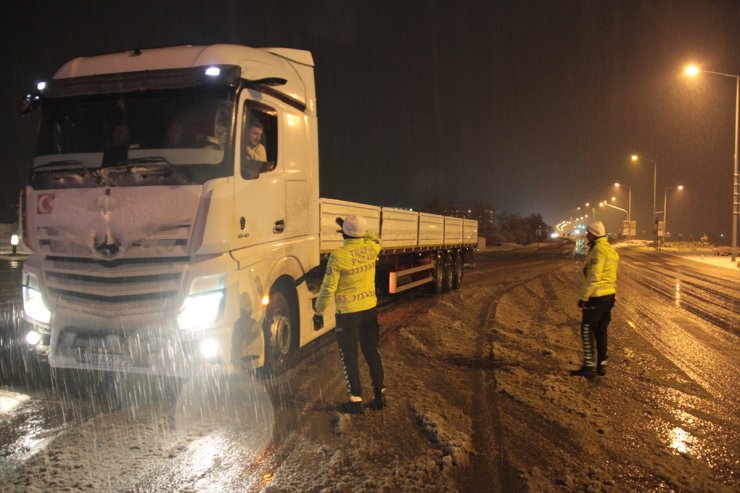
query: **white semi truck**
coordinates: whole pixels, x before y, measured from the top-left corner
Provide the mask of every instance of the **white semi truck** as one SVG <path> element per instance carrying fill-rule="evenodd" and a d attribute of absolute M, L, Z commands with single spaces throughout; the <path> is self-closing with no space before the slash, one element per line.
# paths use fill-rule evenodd
<path fill-rule="evenodd" d="M 312 312 L 328 254 L 343 242 L 335 219 L 354 213 L 364 216 L 383 242 L 377 270 L 379 292 L 394 293 L 424 284 L 437 293 L 461 286 L 464 262 L 477 246 L 477 221 L 323 198 L 319 197 L 318 126 L 312 55 L 307 51 L 219 44 L 142 50 L 70 60 L 26 99 L 24 110 L 39 117 L 37 147 L 21 206 L 24 243 L 33 251 L 24 264 L 22 287 L 27 340 L 53 367 L 181 376 L 206 371 L 234 373 L 253 367 L 280 373 L 299 349 L 334 327 L 333 306 L 327 308 L 325 329 L 313 331 Z"/>

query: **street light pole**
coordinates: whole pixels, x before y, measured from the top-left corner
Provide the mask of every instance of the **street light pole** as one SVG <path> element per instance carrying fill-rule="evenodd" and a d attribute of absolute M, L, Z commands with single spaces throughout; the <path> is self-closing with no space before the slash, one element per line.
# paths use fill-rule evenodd
<path fill-rule="evenodd" d="M 641 160 L 648 161 L 653 163 L 653 204 L 652 208 L 653 212 L 653 221 L 655 224 L 656 218 L 656 198 L 657 176 L 657 161 L 647 158 L 636 155 L 638 154 L 633 154 L 630 159 L 634 162 Z M 656 226 L 656 243 L 657 241 L 657 224 Z"/>
<path fill-rule="evenodd" d="M 604 201 L 599 205 L 609 207 L 614 209 L 619 210 L 628 214 L 628 210 L 626 210 L 620 207 L 618 207 L 608 203 L 607 201 Z"/>
<path fill-rule="evenodd" d="M 663 243 L 666 244 L 667 226 L 667 195 L 668 191 L 673 190 L 683 190 L 684 187 L 681 185 L 673 187 L 666 187 L 664 195 L 664 205 L 662 213 L 663 213 Z"/>
<path fill-rule="evenodd" d="M 591 207 L 591 211 L 592 213 L 590 222 L 592 222 L 596 220 L 595 213 L 595 206 L 592 206 L 589 201 L 584 204 L 586 208 L 587 207 Z"/>
<path fill-rule="evenodd" d="M 628 189 L 628 207 L 627 211 L 628 217 L 628 244 L 631 240 L 631 225 L 632 227 L 631 220 L 631 186 L 627 186 L 619 183 L 615 183 L 615 187 L 620 187 Z"/>
<path fill-rule="evenodd" d="M 712 71 L 699 69 L 696 65 L 688 65 L 685 70 L 685 74 L 692 77 L 700 73 L 704 73 L 726 77 L 734 78 L 736 82 L 735 126 L 734 144 L 733 171 L 732 213 L 732 241 L 731 245 L 732 263 L 736 262 L 737 256 L 737 229 L 738 217 L 740 214 L 740 177 L 738 173 L 738 141 L 740 113 L 740 75 Z"/>

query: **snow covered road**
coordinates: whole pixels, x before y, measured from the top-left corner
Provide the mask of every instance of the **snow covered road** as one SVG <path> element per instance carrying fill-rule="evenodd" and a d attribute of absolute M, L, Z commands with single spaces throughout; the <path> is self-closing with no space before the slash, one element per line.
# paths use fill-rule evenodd
<path fill-rule="evenodd" d="M 576 300 L 580 263 L 566 247 L 480 253 L 475 270 L 466 271 L 462 289 L 436 297 L 412 292 L 384 307 L 382 352 L 389 390 L 389 408 L 354 417 L 337 413 L 336 406 L 345 398 L 338 354 L 331 334 L 309 347 L 290 371 L 271 382 L 247 377 L 176 382 L 123 377 L 93 383 L 91 392 L 79 392 L 32 365 L 24 367 L 12 346 L 13 289 L 6 287 L 4 336 L 0 362 L 0 483 L 6 491 L 248 491 L 287 492 L 432 491 L 736 491 L 740 486 L 740 424 L 736 378 L 739 367 L 737 323 L 740 282 L 732 270 L 724 274 L 623 248 L 618 298 L 610 331 L 609 375 L 591 380 L 569 376 L 569 370 L 580 366 L 579 315 Z M 2 283 L 15 274 L 2 272 Z"/>

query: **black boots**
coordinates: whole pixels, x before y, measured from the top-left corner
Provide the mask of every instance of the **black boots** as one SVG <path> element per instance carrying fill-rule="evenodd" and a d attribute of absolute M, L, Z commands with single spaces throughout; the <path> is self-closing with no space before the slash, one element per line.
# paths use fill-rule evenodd
<path fill-rule="evenodd" d="M 339 405 L 339 411 L 343 413 L 356 414 L 363 414 L 363 404 L 362 400 L 356 401 L 359 397 L 352 396 L 349 402 L 346 402 Z M 374 389 L 374 398 L 367 406 L 369 409 L 376 410 L 384 409 L 386 405 L 385 394 L 385 387 Z"/>
<path fill-rule="evenodd" d="M 591 366 L 583 366 L 578 370 L 574 370 L 570 372 L 570 375 L 573 376 L 591 377 L 596 376 L 597 372 L 596 368 Z"/>
<path fill-rule="evenodd" d="M 377 410 L 383 409 L 386 405 L 385 396 L 385 387 L 381 387 L 383 388 L 378 388 L 374 389 L 374 399 L 368 406 L 370 409 Z"/>
<path fill-rule="evenodd" d="M 602 376 L 606 376 L 606 361 L 601 362 L 596 367 L 588 366 L 583 365 L 580 369 L 571 371 L 569 375 L 574 376 L 592 377 L 597 375 Z"/>

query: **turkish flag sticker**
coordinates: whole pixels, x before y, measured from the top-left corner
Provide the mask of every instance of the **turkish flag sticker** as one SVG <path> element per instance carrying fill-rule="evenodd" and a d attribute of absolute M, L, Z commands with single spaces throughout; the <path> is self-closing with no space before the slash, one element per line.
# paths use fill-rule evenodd
<path fill-rule="evenodd" d="M 39 195 L 37 201 L 37 214 L 50 214 L 53 210 L 53 203 L 55 195 L 52 193 L 44 193 Z"/>

